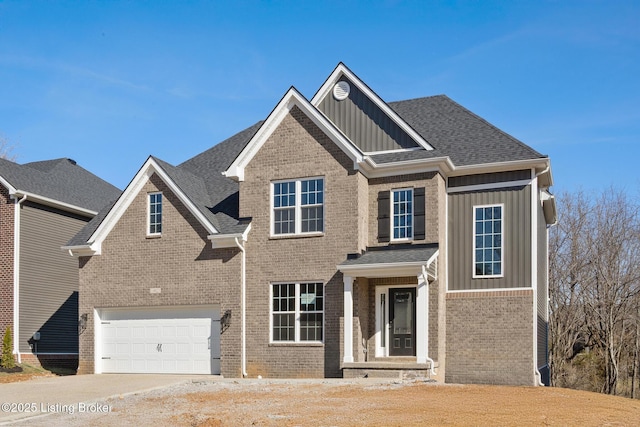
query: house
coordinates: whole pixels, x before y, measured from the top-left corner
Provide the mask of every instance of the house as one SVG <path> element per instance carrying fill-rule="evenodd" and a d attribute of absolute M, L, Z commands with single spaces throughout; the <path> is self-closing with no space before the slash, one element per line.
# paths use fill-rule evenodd
<path fill-rule="evenodd" d="M 548 190 L 552 183 L 550 160 L 443 95 L 386 103 L 348 68 L 340 63 L 309 101 L 292 86 L 265 119 L 176 167 L 150 156 L 114 205 L 95 219 L 64 248 L 80 258 L 80 317 L 87 320 L 80 338 L 80 372 L 159 372 L 221 374 L 228 377 L 337 377 L 418 375 L 456 383 L 542 384 L 547 378 L 547 228 L 555 223 L 555 202 Z"/>
<path fill-rule="evenodd" d="M 109 200 L 117 199 L 119 190 L 76 164 L 73 160 L 64 158 L 23 164 L 22 165 L 0 158 L 0 328 L 3 334 L 9 325 L 13 332 L 14 353 L 19 363 L 47 366 L 76 366 L 78 357 L 78 295 L 79 277 L 77 261 L 60 251 L 60 247 L 81 230 Z"/>

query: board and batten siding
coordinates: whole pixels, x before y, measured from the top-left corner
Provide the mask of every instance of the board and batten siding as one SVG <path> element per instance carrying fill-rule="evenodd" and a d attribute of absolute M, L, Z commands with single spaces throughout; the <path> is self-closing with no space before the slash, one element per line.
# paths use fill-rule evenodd
<path fill-rule="evenodd" d="M 531 187 L 527 185 L 496 190 L 453 193 L 448 195 L 448 229 L 449 291 L 520 288 L 531 287 Z M 473 206 L 503 204 L 503 276 L 498 278 L 473 278 L 473 242 L 474 238 L 473 217 Z"/>
<path fill-rule="evenodd" d="M 537 255 L 537 276 L 538 280 L 537 289 L 537 362 L 538 368 L 545 367 L 548 363 L 548 265 L 547 241 L 548 239 L 547 227 L 541 203 L 538 203 L 537 210 L 538 210 L 537 217 L 538 221 L 537 226 L 537 242 L 538 246 Z"/>
<path fill-rule="evenodd" d="M 342 77 L 341 81 L 347 81 L 350 86 L 349 96 L 343 100 L 337 100 L 331 92 L 323 99 L 318 108 L 352 141 L 364 152 L 384 151 L 418 147 L 418 144 L 372 101 L 351 82 Z"/>
<path fill-rule="evenodd" d="M 39 331 L 41 335 L 37 347 L 38 353 L 78 354 L 78 295 L 79 279 L 78 260 L 61 249 L 86 223 L 88 219 L 38 205 L 26 203 L 21 207 L 20 240 L 19 337 L 19 346 L 20 352 L 28 353 L 37 350 L 30 347 L 30 340 L 35 332 Z"/>

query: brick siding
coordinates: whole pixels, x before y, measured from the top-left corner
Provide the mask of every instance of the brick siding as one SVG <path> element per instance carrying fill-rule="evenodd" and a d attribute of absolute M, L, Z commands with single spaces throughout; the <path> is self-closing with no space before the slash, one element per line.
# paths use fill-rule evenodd
<path fill-rule="evenodd" d="M 534 385 L 533 346 L 533 292 L 529 290 L 514 291 L 447 293 L 447 352 L 446 383 L 478 383 L 485 384 Z"/>
<path fill-rule="evenodd" d="M 366 210 L 366 178 L 353 170 L 353 162 L 307 117 L 296 107 L 284 119 L 245 169 L 245 181 L 240 183 L 240 216 L 252 218 L 252 228 L 247 246 L 247 285 L 248 289 L 247 336 L 248 359 L 247 368 L 249 376 L 261 375 L 265 377 L 339 377 L 341 356 L 341 317 L 343 309 L 343 279 L 336 266 L 346 259 L 347 253 L 355 253 L 364 247 L 364 240 L 358 235 L 363 226 L 358 214 Z M 270 313 L 269 287 L 272 282 L 295 282 L 300 281 L 317 281 L 325 284 L 324 314 L 324 345 L 286 344 L 269 344 Z M 325 178 L 324 234 L 319 237 L 298 237 L 270 238 L 270 181 L 321 176 Z"/>
<path fill-rule="evenodd" d="M 212 249 L 211 244 L 207 239 L 207 232 L 157 175 L 153 175 L 133 201 L 102 244 L 102 255 L 80 258 L 80 314 L 88 314 L 87 328 L 80 335 L 79 373 L 92 373 L 94 369 L 94 308 L 166 306 L 219 304 L 222 312 L 231 310 L 231 325 L 221 334 L 221 368 L 223 376 L 240 377 L 240 317 L 241 255 L 238 249 Z M 147 220 L 147 193 L 156 191 L 163 192 L 163 232 L 160 238 L 148 238 L 146 234 Z M 161 288 L 161 294 L 150 294 L 150 288 Z"/>

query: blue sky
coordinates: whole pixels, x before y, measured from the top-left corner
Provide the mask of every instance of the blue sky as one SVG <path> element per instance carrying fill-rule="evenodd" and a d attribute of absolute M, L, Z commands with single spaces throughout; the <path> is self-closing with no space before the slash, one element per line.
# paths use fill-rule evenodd
<path fill-rule="evenodd" d="M 386 101 L 444 94 L 552 159 L 556 193 L 579 189 L 600 191 L 610 185 L 638 194 L 640 177 L 640 3 L 620 1 L 391 1 L 370 2 L 348 1 L 0 1 L 0 133 L 13 144 L 18 163 L 70 156 L 84 167 L 123 189 L 150 153 L 176 165 L 266 117 L 291 85 L 310 98 L 341 60 Z"/>

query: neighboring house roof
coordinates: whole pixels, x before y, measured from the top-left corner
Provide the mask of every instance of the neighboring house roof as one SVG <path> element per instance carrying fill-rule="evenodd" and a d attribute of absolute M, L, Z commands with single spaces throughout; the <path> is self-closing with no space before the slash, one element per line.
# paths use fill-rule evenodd
<path fill-rule="evenodd" d="M 57 206 L 64 209 L 70 209 L 94 215 L 110 201 L 115 199 L 121 194 L 119 189 L 79 166 L 72 159 L 62 158 L 53 160 L 34 162 L 21 165 L 4 159 L 0 159 L 0 182 L 9 188 L 10 193 L 22 195 L 26 194 L 38 201 Z"/>

